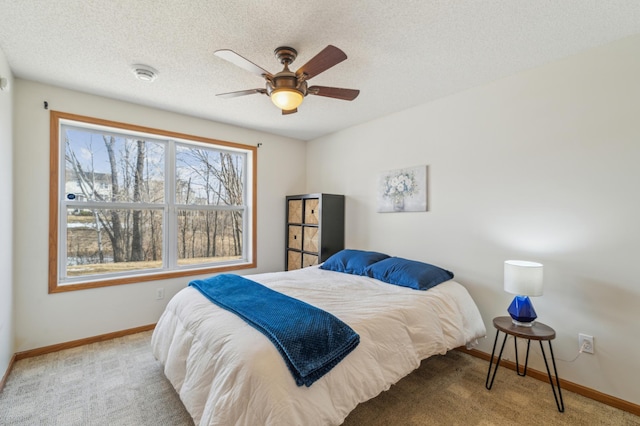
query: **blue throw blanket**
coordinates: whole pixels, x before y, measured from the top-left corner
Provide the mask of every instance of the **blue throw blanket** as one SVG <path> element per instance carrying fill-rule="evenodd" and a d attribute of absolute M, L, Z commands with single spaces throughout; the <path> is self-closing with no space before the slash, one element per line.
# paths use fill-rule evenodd
<path fill-rule="evenodd" d="M 229 274 L 223 274 L 203 280 L 194 280 L 189 283 L 215 304 L 236 314 L 265 335 L 274 343 L 294 377 L 298 386 L 309 386 L 333 368 L 359 344 L 359 335 L 343 322 L 331 314 L 304 302 L 272 290 L 260 284 L 240 276 Z"/>

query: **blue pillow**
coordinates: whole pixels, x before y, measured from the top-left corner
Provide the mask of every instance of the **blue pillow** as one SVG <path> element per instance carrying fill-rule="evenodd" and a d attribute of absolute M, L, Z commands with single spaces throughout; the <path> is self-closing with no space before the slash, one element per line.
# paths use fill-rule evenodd
<path fill-rule="evenodd" d="M 365 272 L 368 276 L 387 283 L 412 288 L 418 290 L 427 290 L 454 277 L 453 273 L 433 265 L 421 262 L 395 257 L 390 257 L 367 267 Z"/>
<path fill-rule="evenodd" d="M 372 251 L 368 251 L 349 249 L 345 249 L 329 257 L 320 267 L 321 269 L 358 275 L 366 275 L 365 270 L 367 267 L 389 257 L 388 255 Z"/>

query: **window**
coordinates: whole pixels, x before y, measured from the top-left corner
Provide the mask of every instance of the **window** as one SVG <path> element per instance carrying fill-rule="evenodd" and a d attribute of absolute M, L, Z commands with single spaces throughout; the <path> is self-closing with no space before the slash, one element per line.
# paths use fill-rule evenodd
<path fill-rule="evenodd" d="M 255 267 L 256 147 L 238 144 L 51 111 L 51 170 L 49 292 L 56 292 Z"/>

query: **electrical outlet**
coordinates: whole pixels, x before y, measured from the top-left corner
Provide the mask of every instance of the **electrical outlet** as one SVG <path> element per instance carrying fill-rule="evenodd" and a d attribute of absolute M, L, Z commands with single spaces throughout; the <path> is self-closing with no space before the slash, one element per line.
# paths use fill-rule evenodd
<path fill-rule="evenodd" d="M 594 354 L 594 340 L 593 336 L 588 335 L 580 333 L 579 336 L 579 347 L 581 352 L 586 353 Z"/>
<path fill-rule="evenodd" d="M 156 293 L 156 300 L 160 300 L 164 299 L 164 288 L 157 288 Z"/>

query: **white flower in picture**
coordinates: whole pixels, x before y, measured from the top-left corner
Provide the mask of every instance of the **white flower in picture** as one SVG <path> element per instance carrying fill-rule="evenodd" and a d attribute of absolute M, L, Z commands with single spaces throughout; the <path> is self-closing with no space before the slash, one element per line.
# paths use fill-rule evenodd
<path fill-rule="evenodd" d="M 406 196 L 409 196 L 415 192 L 417 186 L 415 181 L 414 172 L 402 172 L 398 174 L 387 176 L 385 183 L 385 187 L 384 196 L 391 198 L 402 198 Z"/>
<path fill-rule="evenodd" d="M 411 168 L 389 171 L 380 173 L 378 187 L 378 212 L 426 211 L 427 206 L 426 179 L 426 166 L 419 166 Z"/>

